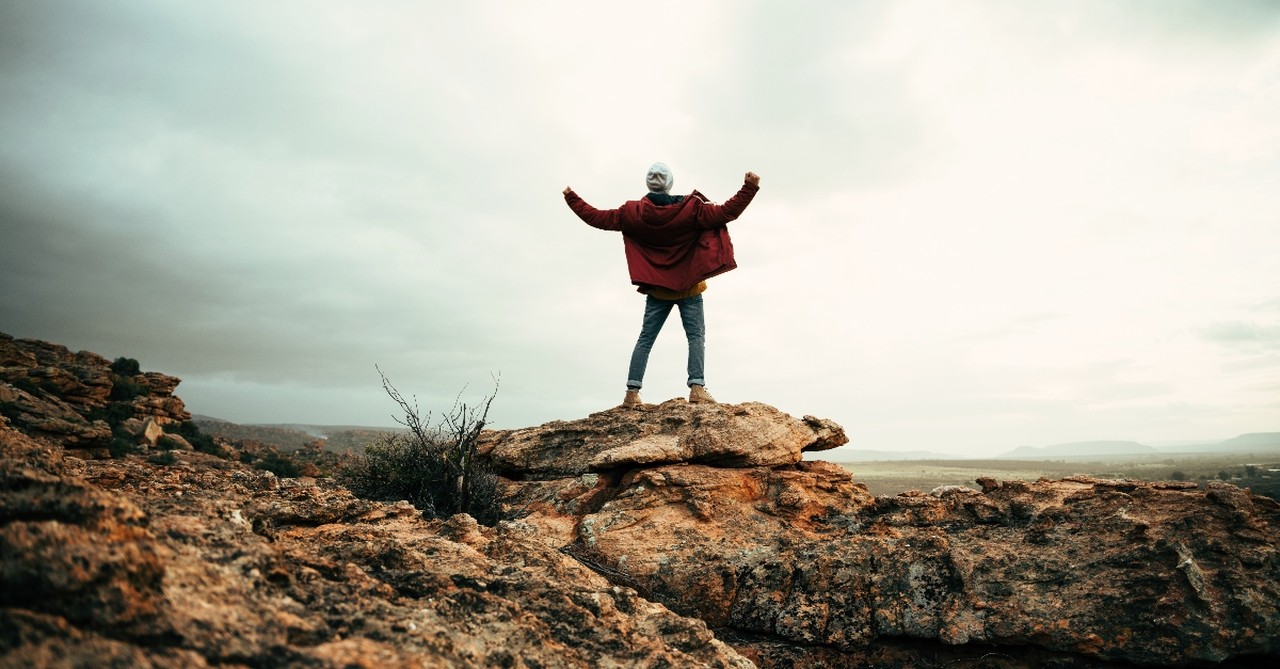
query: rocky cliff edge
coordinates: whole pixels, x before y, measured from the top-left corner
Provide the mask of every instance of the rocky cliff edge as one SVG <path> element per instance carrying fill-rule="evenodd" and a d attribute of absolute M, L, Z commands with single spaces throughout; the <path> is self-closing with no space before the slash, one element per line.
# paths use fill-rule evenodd
<path fill-rule="evenodd" d="M 1230 485 L 1075 478 L 1031 482 L 979 479 L 977 485 L 873 497 L 841 467 L 826 462 L 801 460 L 801 451 L 834 447 L 846 441 L 840 426 L 810 417 L 795 419 L 761 403 L 693 405 L 677 400 L 639 410 L 613 409 L 579 420 L 487 435 L 483 448 L 507 476 L 506 502 L 537 535 L 673 611 L 702 620 L 755 660 L 785 666 L 851 666 L 907 638 L 991 657 L 1019 658 L 1014 666 L 1103 666 L 1108 662 L 1167 667 L 1280 653 L 1280 504 Z"/>

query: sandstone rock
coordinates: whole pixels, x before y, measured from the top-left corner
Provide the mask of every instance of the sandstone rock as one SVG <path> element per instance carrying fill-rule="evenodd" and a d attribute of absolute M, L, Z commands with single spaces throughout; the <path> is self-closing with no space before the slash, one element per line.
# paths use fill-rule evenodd
<path fill-rule="evenodd" d="M 6 415 L 16 425 L 35 435 L 50 439 L 73 449 L 84 449 L 104 446 L 111 440 L 111 428 L 101 420 L 88 420 L 75 409 L 58 397 L 42 392 L 40 396 L 7 384 L 0 384 L 0 412 Z"/>
<path fill-rule="evenodd" d="M 194 446 L 186 439 L 180 435 L 174 434 L 163 434 L 157 441 L 156 446 L 163 449 L 187 451 L 195 451 Z"/>
<path fill-rule="evenodd" d="M 74 479 L 33 468 L 0 467 L 0 562 L 0 607 L 38 612 L 61 617 L 73 625 L 124 630 L 146 628 L 164 609 L 160 586 L 164 571 L 158 549 L 145 527 L 145 514 L 132 502 Z M 5 454 L 48 450 L 5 427 L 0 429 Z"/>
<path fill-rule="evenodd" d="M 754 665 L 717 639 L 702 621 L 682 617 L 602 578 L 572 558 L 531 536 L 526 525 L 483 528 L 464 516 L 428 523 L 409 504 L 362 501 L 334 484 L 283 479 L 200 453 L 184 453 L 177 465 L 155 466 L 136 456 L 98 461 L 72 460 L 49 472 L 51 448 L 0 424 L 0 628 L 0 666 L 211 666 L 408 667 L 708 667 L 746 669 Z"/>
<path fill-rule="evenodd" d="M 183 422 L 190 420 L 191 416 L 180 399 L 171 397 L 142 396 L 133 399 L 130 404 L 135 415 L 150 417 L 163 424 L 168 423 Z"/>
<path fill-rule="evenodd" d="M 28 347 L 19 347 L 14 343 L 15 339 L 10 335 L 0 332 L 0 369 L 9 368 L 27 369 L 37 366 L 39 362 L 34 352 Z"/>
<path fill-rule="evenodd" d="M 52 440 L 68 448 L 89 452 L 105 449 L 112 441 L 112 425 L 129 420 L 145 421 L 150 418 L 161 424 L 188 421 L 191 416 L 180 399 L 171 395 L 181 379 L 150 371 L 126 379 L 143 393 L 135 397 L 132 390 L 121 401 L 112 400 L 112 392 L 118 378 L 111 372 L 111 364 L 105 357 L 89 352 L 74 353 L 62 346 L 35 340 L 17 339 L 0 332 L 0 413 L 8 416 L 16 427 Z M 125 427 L 124 434 L 136 434 L 135 430 Z M 111 416 L 112 424 L 101 419 L 103 415 Z"/>
<path fill-rule="evenodd" d="M 814 431 L 815 437 L 813 442 L 803 447 L 804 451 L 808 452 L 828 450 L 847 444 L 849 440 L 842 426 L 829 419 L 818 418 L 810 415 L 805 415 L 802 420 Z"/>
<path fill-rule="evenodd" d="M 724 404 L 690 404 L 679 398 L 656 406 L 649 405 L 636 409 L 613 408 L 577 421 L 559 421 L 528 429 L 483 433 L 479 449 L 502 473 L 522 478 L 554 479 L 580 475 L 587 472 L 654 466 L 682 462 L 732 467 L 782 466 L 794 464 L 802 459 L 802 451 L 832 448 L 847 442 L 843 430 L 833 423 L 810 417 L 799 420 L 762 403 Z"/>
<path fill-rule="evenodd" d="M 1206 491 L 1129 481 L 1117 482 L 1080 477 L 1067 481 L 989 483 L 987 494 L 963 488 L 871 500 L 864 489 L 841 479 L 834 470 L 726 469 L 689 465 L 637 470 L 626 475 L 610 490 L 585 491 L 606 503 L 580 504 L 570 497 L 548 502 L 545 484 L 512 483 L 512 501 L 518 504 L 525 484 L 538 502 L 526 522 L 549 528 L 572 527 L 572 534 L 554 536 L 614 579 L 736 638 L 831 649 L 851 663 L 885 638 L 933 640 L 949 646 L 972 644 L 1001 648 L 1032 647 L 1059 657 L 1163 665 L 1280 654 L 1280 505 L 1220 482 Z M 583 514 L 575 522 L 556 524 L 539 518 L 576 509 Z"/>
<path fill-rule="evenodd" d="M 164 436 L 164 431 L 160 424 L 153 418 L 148 418 L 145 422 L 130 431 L 137 435 L 139 442 L 151 447 L 156 446 L 160 437 Z M 129 429 L 133 426 L 125 425 L 126 429 Z M 136 419 L 131 419 L 135 422 L 141 422 Z"/>
<path fill-rule="evenodd" d="M 81 413 L 104 406 L 111 389 L 109 362 L 100 356 L 89 352 L 72 353 L 66 347 L 37 340 L 19 339 L 0 333 L 0 380 L 21 388 L 42 389 L 55 396 Z"/>
<path fill-rule="evenodd" d="M 151 395 L 159 397 L 172 397 L 174 391 L 181 381 L 179 378 L 155 372 L 146 372 L 132 377 L 134 381 L 149 389 Z"/>
<path fill-rule="evenodd" d="M 633 415 L 620 408 L 575 421 L 492 435 L 485 450 L 513 478 L 503 487 L 508 508 L 525 512 L 521 524 L 610 579 L 711 625 L 753 658 L 786 666 L 862 666 L 874 655 L 910 665 L 941 648 L 1033 649 L 1009 666 L 1103 666 L 1108 661 L 1161 665 L 1280 654 L 1280 506 L 1221 482 L 1201 491 L 1193 485 L 1081 478 L 1031 483 L 980 479 L 981 491 L 958 485 L 876 499 L 834 464 L 770 457 L 766 468 L 699 465 L 697 443 L 722 444 L 737 441 L 731 416 L 742 407 L 724 407 L 717 420 L 692 421 L 690 407 L 676 400 Z M 920 652 L 900 640 L 941 644 Z M 805 417 L 813 435 L 821 423 Z M 751 404 L 752 416 L 770 415 Z"/>

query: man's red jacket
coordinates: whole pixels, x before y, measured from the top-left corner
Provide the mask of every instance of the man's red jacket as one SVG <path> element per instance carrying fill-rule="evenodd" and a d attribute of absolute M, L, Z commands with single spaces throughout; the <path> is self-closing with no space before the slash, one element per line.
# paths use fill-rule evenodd
<path fill-rule="evenodd" d="M 745 183 L 741 189 L 723 205 L 715 205 L 696 190 L 678 203 L 663 206 L 655 204 L 647 198 L 627 202 L 617 209 L 601 210 L 594 208 L 572 191 L 565 195 L 566 203 L 587 224 L 600 229 L 622 232 L 631 281 L 641 293 L 654 286 L 677 292 L 687 291 L 702 281 L 735 268 L 733 248 L 726 225 L 739 217 L 758 191 L 758 186 Z"/>

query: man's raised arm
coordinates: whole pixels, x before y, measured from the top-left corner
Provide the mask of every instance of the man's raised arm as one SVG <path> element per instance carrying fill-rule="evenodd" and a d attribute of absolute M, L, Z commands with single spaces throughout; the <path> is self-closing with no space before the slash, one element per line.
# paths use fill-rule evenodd
<path fill-rule="evenodd" d="M 756 173 L 748 171 L 744 177 L 744 184 L 737 193 L 722 205 L 710 205 L 703 208 L 703 214 L 699 223 L 701 227 L 718 227 L 737 219 L 751 202 L 759 188 L 760 177 Z"/>
<path fill-rule="evenodd" d="M 609 210 L 599 210 L 587 203 L 573 191 L 571 187 L 566 187 L 562 192 L 568 205 L 576 215 L 590 226 L 605 230 L 620 231 L 621 227 L 617 209 Z"/>

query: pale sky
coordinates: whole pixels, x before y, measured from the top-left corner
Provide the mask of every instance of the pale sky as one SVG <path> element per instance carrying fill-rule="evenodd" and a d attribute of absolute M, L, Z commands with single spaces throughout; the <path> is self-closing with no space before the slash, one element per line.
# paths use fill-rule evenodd
<path fill-rule="evenodd" d="M 619 403 L 644 301 L 629 284 L 620 236 L 584 226 L 562 202 L 566 184 L 603 209 L 643 196 L 645 168 L 656 160 L 672 166 L 676 193 L 696 188 L 718 202 L 732 196 L 748 169 L 762 175 L 761 193 L 731 229 L 740 268 L 712 280 L 706 294 L 709 390 L 724 402 L 756 401 L 841 422 L 856 448 L 981 455 L 1068 441 L 1225 439 L 1244 432 L 1280 431 L 1280 2 L 1220 1 L 672 3 L 520 2 L 0 2 L 0 331 L 139 362 L 184 379 L 177 392 L 193 412 L 239 422 L 389 425 L 396 406 L 383 394 L 375 365 L 437 415 L 458 397 L 476 402 L 502 377 L 490 418 L 505 429 L 580 417 Z M 651 358 L 643 396 L 656 402 L 685 394 L 684 338 L 674 313 Z"/>

